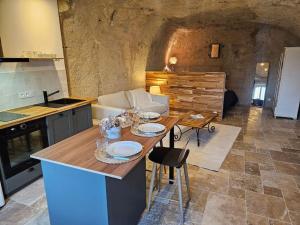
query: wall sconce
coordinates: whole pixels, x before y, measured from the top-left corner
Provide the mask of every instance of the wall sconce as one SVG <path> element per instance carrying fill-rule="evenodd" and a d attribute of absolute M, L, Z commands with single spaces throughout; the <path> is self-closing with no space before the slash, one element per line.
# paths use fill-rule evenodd
<path fill-rule="evenodd" d="M 170 57 L 169 59 L 170 69 L 173 73 L 175 70 L 175 66 L 177 63 L 177 58 L 173 56 L 174 57 Z"/>
<path fill-rule="evenodd" d="M 209 57 L 212 58 L 220 58 L 220 51 L 222 46 L 218 43 L 212 43 L 210 46 Z"/>
<path fill-rule="evenodd" d="M 170 57 L 169 61 L 170 65 L 175 65 L 177 62 L 177 58 L 175 57 Z"/>
<path fill-rule="evenodd" d="M 152 94 L 158 95 L 162 93 L 161 92 L 160 86 L 150 86 L 149 92 Z"/>
<path fill-rule="evenodd" d="M 174 72 L 175 70 L 175 66 L 177 62 L 178 61 L 176 57 L 172 56 L 174 57 L 170 57 L 168 63 L 168 65 L 165 65 L 164 70 L 166 72 Z"/>

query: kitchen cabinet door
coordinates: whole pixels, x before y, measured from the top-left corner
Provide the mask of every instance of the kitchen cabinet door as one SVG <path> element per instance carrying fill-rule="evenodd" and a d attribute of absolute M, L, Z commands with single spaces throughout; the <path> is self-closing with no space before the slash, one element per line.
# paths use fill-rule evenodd
<path fill-rule="evenodd" d="M 88 105 L 84 106 L 70 110 L 72 111 L 72 114 L 73 132 L 73 135 L 78 133 L 91 127 L 92 127 L 92 114 L 91 105 Z"/>
<path fill-rule="evenodd" d="M 71 136 L 72 134 L 72 113 L 70 109 L 69 111 L 67 111 L 52 115 L 47 117 L 46 119 L 48 135 L 49 145 L 55 144 L 56 143 Z"/>

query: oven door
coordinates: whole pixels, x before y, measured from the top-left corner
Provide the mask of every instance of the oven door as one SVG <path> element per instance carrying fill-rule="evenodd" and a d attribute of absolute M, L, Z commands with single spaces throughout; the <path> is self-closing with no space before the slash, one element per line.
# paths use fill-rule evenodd
<path fill-rule="evenodd" d="M 34 153 L 39 151 L 48 146 L 47 133 L 46 125 L 44 120 L 42 119 L 19 125 L 6 129 L 0 133 L 0 154 L 2 166 L 4 173 L 5 178 L 7 179 L 31 167 L 40 161 L 30 158 L 30 155 Z"/>

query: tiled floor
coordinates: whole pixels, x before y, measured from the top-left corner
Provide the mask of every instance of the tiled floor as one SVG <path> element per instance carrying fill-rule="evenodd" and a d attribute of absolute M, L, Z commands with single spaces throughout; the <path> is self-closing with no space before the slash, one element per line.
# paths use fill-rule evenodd
<path fill-rule="evenodd" d="M 213 172 L 193 166 L 189 166 L 192 199 L 186 207 L 185 214 L 185 224 L 222 225 L 300 225 L 300 121 L 281 119 L 274 119 L 270 111 L 262 111 L 257 108 L 246 108 L 238 107 L 229 113 L 223 123 L 242 127 L 242 131 L 222 166 L 220 172 Z M 10 225 L 15 224 L 40 225 L 49 224 L 48 219 L 45 198 L 41 191 L 43 183 L 39 181 L 32 189 L 28 189 L 22 194 L 13 196 L 0 212 L 0 224 Z M 179 224 L 177 201 L 177 191 L 174 185 L 167 185 L 167 181 L 164 181 L 165 185 L 161 192 L 156 194 L 150 213 L 145 212 L 139 225 L 152 224 Z M 32 193 L 42 193 L 34 197 Z"/>

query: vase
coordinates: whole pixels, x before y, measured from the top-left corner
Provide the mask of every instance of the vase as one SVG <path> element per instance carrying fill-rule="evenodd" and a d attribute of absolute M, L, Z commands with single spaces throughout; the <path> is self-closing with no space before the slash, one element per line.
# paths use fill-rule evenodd
<path fill-rule="evenodd" d="M 116 139 L 121 137 L 121 128 L 120 126 L 118 127 L 113 127 L 109 129 L 106 130 L 107 138 L 110 139 Z"/>

